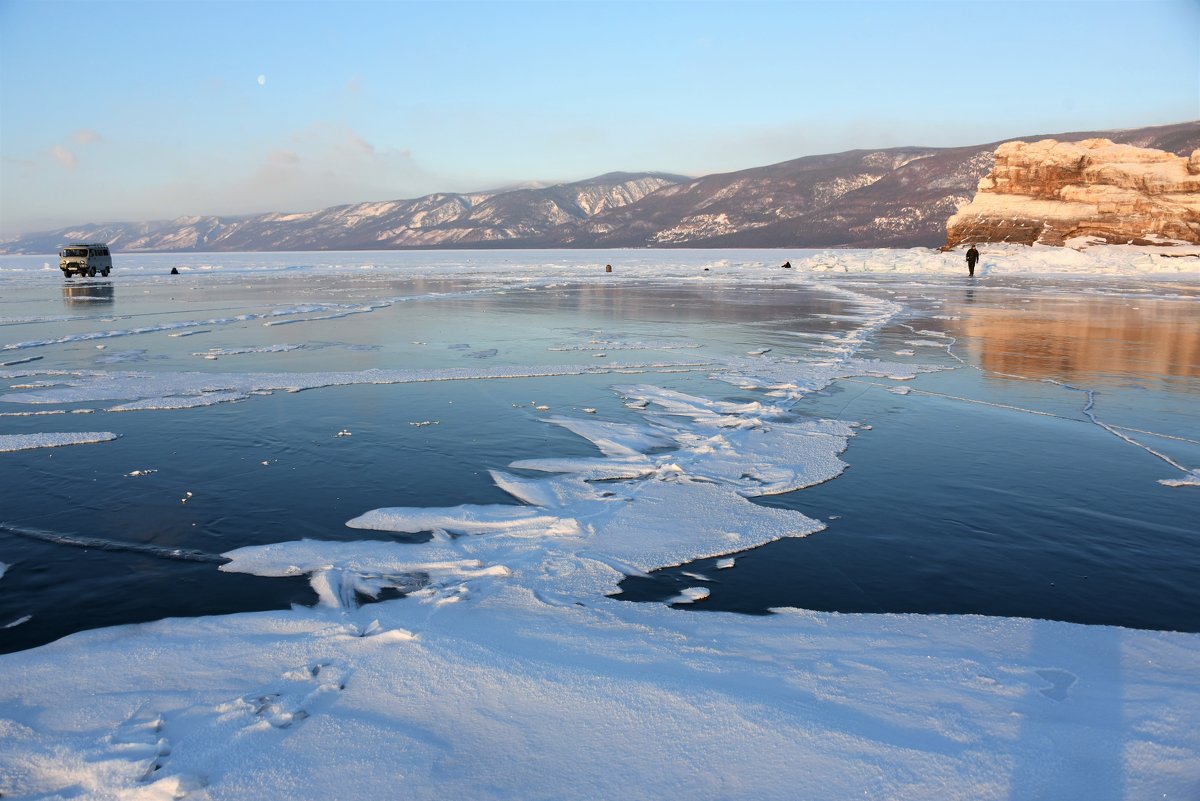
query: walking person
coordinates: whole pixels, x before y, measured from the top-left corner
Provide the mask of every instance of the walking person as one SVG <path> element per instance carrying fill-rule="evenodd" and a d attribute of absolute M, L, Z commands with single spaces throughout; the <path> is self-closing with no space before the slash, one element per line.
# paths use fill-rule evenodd
<path fill-rule="evenodd" d="M 966 251 L 966 260 L 970 277 L 974 277 L 975 266 L 979 259 L 979 253 L 974 244 Z"/>

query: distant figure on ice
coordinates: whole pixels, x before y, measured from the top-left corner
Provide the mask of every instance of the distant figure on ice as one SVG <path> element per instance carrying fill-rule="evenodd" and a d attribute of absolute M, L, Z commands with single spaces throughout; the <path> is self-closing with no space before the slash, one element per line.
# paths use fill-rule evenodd
<path fill-rule="evenodd" d="M 782 266 L 783 269 L 792 269 L 792 265 L 790 264 L 790 260 L 786 261 L 785 262 Z"/>
<path fill-rule="evenodd" d="M 180 274 L 177 268 L 176 267 L 172 267 L 170 274 L 173 275 L 178 275 Z"/>
<path fill-rule="evenodd" d="M 979 252 L 973 244 L 966 252 L 966 260 L 969 272 L 969 276 L 974 277 L 975 266 L 979 259 Z"/>

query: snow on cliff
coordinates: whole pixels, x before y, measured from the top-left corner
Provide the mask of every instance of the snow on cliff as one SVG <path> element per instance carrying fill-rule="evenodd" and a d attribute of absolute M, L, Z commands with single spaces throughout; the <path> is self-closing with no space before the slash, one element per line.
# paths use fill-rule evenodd
<path fill-rule="evenodd" d="M 1074 143 L 1048 139 L 1033 143 L 1009 142 L 996 149 L 994 170 L 980 181 L 975 198 L 947 221 L 948 245 L 970 242 L 1000 242 L 1061 244 L 1071 239 L 1085 237 L 1114 244 L 1151 244 L 1171 240 L 1200 244 L 1200 149 L 1185 157 L 1162 151 L 1113 143 L 1107 139 L 1090 139 Z"/>

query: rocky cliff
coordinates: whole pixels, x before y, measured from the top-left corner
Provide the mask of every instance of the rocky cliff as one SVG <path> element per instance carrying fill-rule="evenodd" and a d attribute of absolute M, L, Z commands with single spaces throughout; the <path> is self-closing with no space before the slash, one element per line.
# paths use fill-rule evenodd
<path fill-rule="evenodd" d="M 947 247 L 970 242 L 1004 242 L 1060 245 L 1079 237 L 1115 244 L 1153 244 L 1168 240 L 1200 244 L 1200 148 L 1187 156 L 1114 142 L 1101 137 L 1065 143 L 1051 138 L 1035 142 L 1007 142 L 996 149 L 993 170 L 980 180 L 974 199 L 950 218 L 947 224 Z"/>

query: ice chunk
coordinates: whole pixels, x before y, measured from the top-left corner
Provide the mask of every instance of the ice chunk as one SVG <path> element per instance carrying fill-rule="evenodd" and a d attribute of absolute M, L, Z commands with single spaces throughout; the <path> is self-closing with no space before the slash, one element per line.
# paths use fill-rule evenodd
<path fill-rule="evenodd" d="M 545 537 L 576 536 L 581 532 L 578 523 L 574 519 L 558 517 L 532 507 L 492 505 L 468 505 L 439 508 L 404 507 L 382 508 L 365 513 L 347 522 L 348 527 L 411 533 L 434 531 L 444 531 L 454 534 L 467 535 L 500 533 L 512 537 Z"/>
<path fill-rule="evenodd" d="M 623 457 L 642 453 L 653 448 L 669 446 L 675 444 L 671 438 L 644 425 L 628 424 L 595 420 L 584 420 L 557 416 L 544 419 L 547 422 L 562 427 L 592 442 L 604 455 Z"/>
<path fill-rule="evenodd" d="M 1171 487 L 1194 486 L 1200 486 L 1200 470 L 1191 470 L 1185 474 L 1182 478 L 1166 479 L 1160 479 L 1158 483 Z"/>
<path fill-rule="evenodd" d="M 304 541 L 241 548 L 222 555 L 230 561 L 220 566 L 222 571 L 268 576 L 307 575 L 323 606 L 352 608 L 358 605 L 357 596 L 376 597 L 381 590 L 390 588 L 410 593 L 448 585 L 458 586 L 462 581 L 481 577 L 500 578 L 510 575 L 510 571 L 502 565 L 487 565 L 477 559 L 465 558 L 460 551 L 441 543 L 409 544 L 376 541 L 342 542 Z"/>
<path fill-rule="evenodd" d="M 710 594 L 710 589 L 701 587 L 691 587 L 685 589 L 679 594 L 668 600 L 667 603 L 671 605 L 684 604 L 690 604 L 708 598 Z"/>

